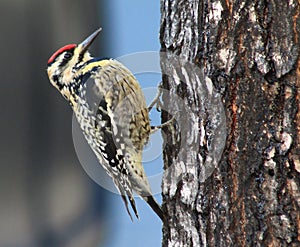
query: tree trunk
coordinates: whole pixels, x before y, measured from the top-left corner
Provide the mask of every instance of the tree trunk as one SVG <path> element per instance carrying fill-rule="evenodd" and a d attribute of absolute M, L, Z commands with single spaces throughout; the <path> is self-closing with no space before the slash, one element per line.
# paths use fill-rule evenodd
<path fill-rule="evenodd" d="M 176 122 L 173 127 L 164 128 L 164 149 L 163 208 L 167 216 L 167 221 L 163 228 L 163 246 L 300 246 L 300 95 L 300 63 L 299 54 L 300 2 L 295 0 L 285 1 L 277 0 L 231 1 L 161 0 L 161 65 L 163 74 L 162 119 L 163 123 L 175 115 Z"/>

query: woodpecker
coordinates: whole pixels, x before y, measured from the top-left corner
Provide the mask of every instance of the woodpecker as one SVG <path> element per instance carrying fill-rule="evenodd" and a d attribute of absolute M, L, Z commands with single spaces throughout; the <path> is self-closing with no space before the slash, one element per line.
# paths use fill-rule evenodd
<path fill-rule="evenodd" d="M 128 199 L 136 217 L 139 218 L 133 194 L 135 192 L 144 199 L 159 217 L 163 220 L 164 216 L 160 207 L 152 195 L 148 180 L 142 164 L 142 153 L 144 146 L 147 142 L 151 131 L 148 108 L 147 109 L 145 98 L 138 82 L 131 72 L 123 65 L 118 61 L 111 59 L 106 59 L 102 60 L 91 56 L 88 49 L 100 32 L 101 27 L 79 44 L 69 44 L 59 49 L 49 58 L 47 66 L 47 71 L 50 82 L 64 97 L 70 104 L 87 142 L 95 154 L 99 162 L 113 181 L 121 196 L 131 220 L 132 218 L 128 205 Z"/>

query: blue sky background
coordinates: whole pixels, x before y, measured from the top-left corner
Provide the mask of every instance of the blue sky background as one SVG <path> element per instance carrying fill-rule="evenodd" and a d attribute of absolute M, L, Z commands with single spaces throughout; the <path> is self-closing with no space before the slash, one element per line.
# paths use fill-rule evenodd
<path fill-rule="evenodd" d="M 159 42 L 160 1 L 120 0 L 107 1 L 106 9 L 108 13 L 107 15 L 110 19 L 106 21 L 107 28 L 111 28 L 109 36 L 110 46 L 109 54 L 104 54 L 113 58 L 117 58 L 132 53 L 150 51 L 159 51 L 160 47 Z M 122 247 L 137 246 L 150 247 L 161 246 L 161 240 L 162 236 L 161 229 L 162 225 L 160 219 L 156 216 L 145 202 L 136 197 L 137 206 L 140 216 L 140 220 L 131 221 L 127 214 L 122 201 L 118 195 L 114 195 L 112 201 L 112 206 L 117 214 L 111 227 L 114 231 L 112 235 L 107 238 L 111 240 L 104 246 L 113 247 Z M 144 73 L 136 76 L 143 88 L 156 87 L 161 79 L 161 75 L 156 73 Z M 162 159 L 160 154 L 155 160 L 144 165 L 148 175 L 153 175 L 162 172 Z M 152 140 L 149 145 L 161 146 L 160 133 L 157 133 Z M 160 124 L 160 119 L 158 113 L 151 113 L 152 124 Z M 161 203 L 161 198 L 159 194 L 154 197 Z M 147 101 L 151 101 L 151 96 L 146 94 Z M 111 230 L 108 234 L 112 234 Z"/>

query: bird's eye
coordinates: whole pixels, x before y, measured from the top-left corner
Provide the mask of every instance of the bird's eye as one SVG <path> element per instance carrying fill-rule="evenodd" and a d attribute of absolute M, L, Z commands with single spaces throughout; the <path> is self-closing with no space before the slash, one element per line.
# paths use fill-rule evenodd
<path fill-rule="evenodd" d="M 64 59 L 68 60 L 72 57 L 72 53 L 70 52 L 66 52 L 64 56 Z"/>

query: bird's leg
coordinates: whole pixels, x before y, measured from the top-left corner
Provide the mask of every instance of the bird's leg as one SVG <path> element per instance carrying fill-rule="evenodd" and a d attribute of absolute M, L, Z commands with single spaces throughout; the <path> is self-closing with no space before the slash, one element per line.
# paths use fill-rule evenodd
<path fill-rule="evenodd" d="M 150 134 L 152 134 L 156 132 L 158 130 L 168 126 L 170 128 L 172 135 L 173 143 L 175 143 L 175 129 L 173 125 L 176 119 L 176 115 L 178 114 L 175 114 L 171 119 L 165 122 L 160 125 L 156 126 L 151 126 L 151 129 Z M 158 86 L 158 92 L 157 94 L 151 103 L 148 108 L 148 112 L 150 112 L 155 104 L 156 104 L 156 107 L 157 111 L 160 111 L 162 106 L 162 104 L 160 100 L 160 97 L 162 93 L 162 82 L 160 82 Z"/>
<path fill-rule="evenodd" d="M 158 86 L 158 92 L 157 94 L 151 103 L 148 108 L 148 112 L 150 112 L 155 104 L 156 104 L 156 107 L 157 111 L 160 111 L 162 104 L 160 100 L 160 97 L 162 93 L 162 82 L 160 82 Z"/>
<path fill-rule="evenodd" d="M 174 123 L 175 117 L 174 115 L 171 119 L 166 122 L 162 123 L 161 125 L 155 126 L 151 126 L 151 134 L 155 133 L 156 131 L 163 128 L 167 126 L 172 126 L 173 121 Z"/>

